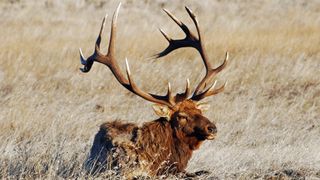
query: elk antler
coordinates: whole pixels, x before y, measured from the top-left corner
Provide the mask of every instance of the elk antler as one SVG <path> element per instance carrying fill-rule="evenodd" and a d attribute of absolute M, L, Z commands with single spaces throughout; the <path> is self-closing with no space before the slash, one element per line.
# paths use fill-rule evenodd
<path fill-rule="evenodd" d="M 226 83 L 219 88 L 214 89 L 216 82 L 211 85 L 210 87 L 205 90 L 208 81 L 214 77 L 219 72 L 226 67 L 228 58 L 228 52 L 226 52 L 225 58 L 223 63 L 217 68 L 213 68 L 210 62 L 207 57 L 205 49 L 198 22 L 193 12 L 187 7 L 184 7 L 193 21 L 196 27 L 198 38 L 193 34 L 185 24 L 178 19 L 166 9 L 163 9 L 168 16 L 182 29 L 186 36 L 184 39 L 171 39 L 164 31 L 160 29 L 160 31 L 169 43 L 168 47 L 160 53 L 156 54 L 156 58 L 159 58 L 165 56 L 175 50 L 180 48 L 187 47 L 192 47 L 196 49 L 200 54 L 206 69 L 206 73 L 204 77 L 200 82 L 196 88 L 191 98 L 193 100 L 199 101 L 204 98 L 218 93 L 224 90 Z"/>
<path fill-rule="evenodd" d="M 95 60 L 96 61 L 103 64 L 109 67 L 112 72 L 120 84 L 130 91 L 139 96 L 149 101 L 160 104 L 166 105 L 172 108 L 175 104 L 175 100 L 173 96 L 172 96 L 170 83 L 168 83 L 168 93 L 164 96 L 155 95 L 150 93 L 145 92 L 139 88 L 134 82 L 131 76 L 131 73 L 129 67 L 128 61 L 126 59 L 126 66 L 127 78 L 122 74 L 116 60 L 115 55 L 115 48 L 116 28 L 116 24 L 119 11 L 121 4 L 120 3 L 115 12 L 113 16 L 109 44 L 108 53 L 105 55 L 100 52 L 101 35 L 103 31 L 105 24 L 106 17 L 104 17 L 98 37 L 95 44 L 95 50 L 93 54 L 86 60 L 83 55 L 83 54 L 80 48 L 80 60 L 82 65 L 84 65 L 84 68 L 80 68 L 82 72 L 89 72 Z"/>

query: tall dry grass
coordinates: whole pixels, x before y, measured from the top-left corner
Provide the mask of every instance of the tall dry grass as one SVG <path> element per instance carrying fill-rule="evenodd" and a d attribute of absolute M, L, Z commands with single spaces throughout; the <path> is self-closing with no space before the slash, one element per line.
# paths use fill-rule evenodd
<path fill-rule="evenodd" d="M 165 93 L 165 84 L 170 81 L 175 91 L 180 91 L 184 88 L 186 77 L 190 78 L 191 85 L 198 83 L 205 71 L 197 52 L 190 49 L 179 50 L 164 58 L 150 61 L 149 57 L 166 47 L 166 42 L 156 28 L 161 27 L 173 37 L 183 37 L 181 31 L 161 10 L 164 6 L 188 24 L 193 25 L 182 6 L 187 5 L 197 14 L 205 39 L 205 43 L 211 60 L 217 65 L 222 61 L 225 51 L 230 50 L 230 66 L 216 78 L 221 83 L 228 79 L 228 85 L 225 92 L 209 99 L 212 108 L 205 115 L 215 121 L 218 127 L 218 138 L 214 141 L 206 142 L 194 155 L 188 166 L 188 171 L 207 170 L 213 172 L 208 176 L 224 179 L 243 179 L 279 177 L 316 179 L 320 177 L 320 37 L 320 4 L 318 0 L 302 1 L 279 0 L 261 1 L 182 1 L 168 2 L 160 0 L 135 2 L 128 0 L 123 2 L 118 21 L 117 54 L 119 64 L 124 68 L 124 58 L 128 57 L 133 74 L 139 86 L 148 91 L 158 93 Z M 0 175 L 1 179 L 16 178 L 86 178 L 82 164 L 88 152 L 95 133 L 102 122 L 121 119 L 141 124 L 156 118 L 151 109 L 149 103 L 131 94 L 119 85 L 109 70 L 97 63 L 87 75 L 79 71 L 78 47 L 82 47 L 86 56 L 92 53 L 95 39 L 102 19 L 106 12 L 111 16 L 118 2 L 75 0 L 77 1 L 45 1 L 7 0 L 0 3 L 0 59 Z M 106 48 L 107 39 L 104 38 L 102 45 Z"/>

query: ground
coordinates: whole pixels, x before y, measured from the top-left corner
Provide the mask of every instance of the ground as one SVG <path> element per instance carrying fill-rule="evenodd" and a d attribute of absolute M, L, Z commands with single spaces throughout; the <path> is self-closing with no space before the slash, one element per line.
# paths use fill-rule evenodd
<path fill-rule="evenodd" d="M 187 171 L 209 170 L 210 174 L 201 178 L 224 179 L 287 179 L 320 179 L 320 8 L 320 2 L 316 0 L 304 0 L 296 1 L 286 0 L 226 1 L 222 0 L 182 1 L 167 2 L 163 0 L 134 2 L 129 0 L 123 0 L 118 20 L 117 60 L 124 71 L 126 57 L 128 58 L 133 76 L 138 85 L 146 91 L 162 94 L 166 93 L 166 85 L 170 80 L 174 93 L 184 90 L 186 77 L 190 79 L 191 87 L 195 86 L 205 73 L 200 57 L 194 49 L 179 50 L 163 58 L 155 60 L 150 57 L 164 49 L 168 44 L 157 29 L 161 28 L 172 37 L 182 37 L 184 33 L 163 13 L 162 8 L 168 9 L 193 28 L 192 23 L 184 9 L 185 4 L 191 8 L 198 18 L 210 60 L 217 66 L 222 62 L 226 50 L 230 51 L 230 64 L 216 79 L 219 85 L 228 80 L 228 85 L 223 93 L 206 99 L 212 107 L 204 114 L 217 124 L 218 130 L 217 140 L 205 142 L 200 149 L 195 152 L 188 166 Z M 100 64 L 94 64 L 92 70 L 86 74 L 80 72 L 78 48 L 82 48 L 86 57 L 93 52 L 94 44 L 102 18 L 108 13 L 107 24 L 102 44 L 105 53 L 107 48 L 107 38 L 111 16 L 119 1 L 85 0 L 68 1 L 58 0 L 42 0 L 38 1 L 16 0 L 5 0 L 0 2 L 0 40 L 0 175 L 1 179 L 32 178 L 83 178 L 87 177 L 82 167 L 100 123 L 119 119 L 140 124 L 157 118 L 153 112 L 150 103 L 132 94 L 118 84 L 108 68 Z M 100 177 L 111 177 L 108 173 Z"/>

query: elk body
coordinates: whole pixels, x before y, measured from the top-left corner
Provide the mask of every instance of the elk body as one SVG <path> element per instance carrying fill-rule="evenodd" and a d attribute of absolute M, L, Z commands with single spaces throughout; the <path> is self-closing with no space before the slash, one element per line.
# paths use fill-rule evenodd
<path fill-rule="evenodd" d="M 198 149 L 203 141 L 208 140 L 213 140 L 217 133 L 217 129 L 214 123 L 203 115 L 203 104 L 199 103 L 204 98 L 218 93 L 224 90 L 225 84 L 218 88 L 215 87 L 216 82 L 208 86 L 210 80 L 219 72 L 226 67 L 228 56 L 227 51 L 224 62 L 217 68 L 212 67 L 205 52 L 204 46 L 197 19 L 191 10 L 186 7 L 187 12 L 193 21 L 196 27 L 197 35 L 193 34 L 188 27 L 168 11 L 164 9 L 167 15 L 182 29 L 186 36 L 184 39 L 179 39 L 173 40 L 160 30 L 169 43 L 168 47 L 163 51 L 156 55 L 157 58 L 162 57 L 177 49 L 185 47 L 191 47 L 196 49 L 200 54 L 206 69 L 206 75 L 195 88 L 192 95 L 188 79 L 185 92 L 174 95 L 171 91 L 170 83 L 168 83 L 168 90 L 166 95 L 162 96 L 146 92 L 140 89 L 134 82 L 130 72 L 128 63 L 126 60 L 126 77 L 120 70 L 115 57 L 115 46 L 116 26 L 117 18 L 120 7 L 119 5 L 113 16 L 109 44 L 108 53 L 105 55 L 100 52 L 101 35 L 105 24 L 106 16 L 103 20 L 99 35 L 96 41 L 94 54 L 85 60 L 80 48 L 80 58 L 81 62 L 85 67 L 80 69 L 84 72 L 89 72 L 92 66 L 94 61 L 104 64 L 109 67 L 115 77 L 121 85 L 133 93 L 155 104 L 153 108 L 159 119 L 144 123 L 140 128 L 135 124 L 118 121 L 109 122 L 102 124 L 98 133 L 96 134 L 90 154 L 86 162 L 86 168 L 92 172 L 102 172 L 109 168 L 115 169 L 125 174 L 134 174 L 140 172 L 153 176 L 171 173 L 169 174 L 184 173 L 188 162 L 191 157 L 194 150 Z"/>

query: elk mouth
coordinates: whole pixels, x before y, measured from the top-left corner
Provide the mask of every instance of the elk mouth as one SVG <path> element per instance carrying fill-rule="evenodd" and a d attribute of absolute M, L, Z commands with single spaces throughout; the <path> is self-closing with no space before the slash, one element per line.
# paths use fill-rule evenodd
<path fill-rule="evenodd" d="M 208 140 L 212 140 L 216 138 L 217 134 L 215 133 L 200 133 L 193 135 L 194 136 L 199 140 L 201 141 Z"/>
<path fill-rule="evenodd" d="M 216 138 L 216 133 L 211 133 L 213 134 L 209 134 L 206 138 L 208 140 L 212 140 Z"/>

